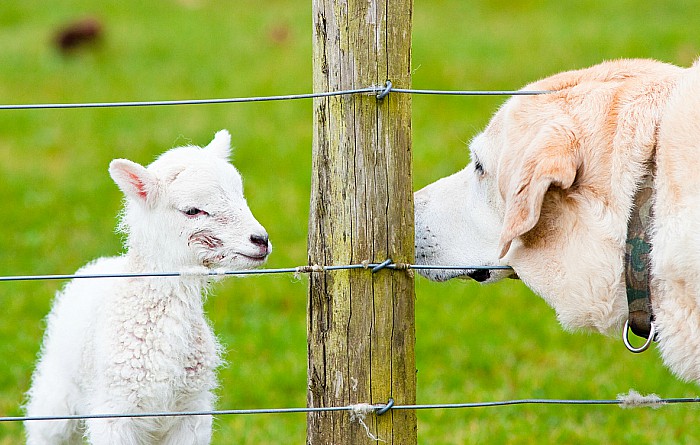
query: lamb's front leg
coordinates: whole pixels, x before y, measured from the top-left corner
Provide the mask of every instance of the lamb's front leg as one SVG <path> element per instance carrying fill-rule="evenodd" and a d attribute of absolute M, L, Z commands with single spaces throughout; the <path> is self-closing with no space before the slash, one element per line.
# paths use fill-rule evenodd
<path fill-rule="evenodd" d="M 139 419 L 131 418 L 112 418 L 110 419 L 91 419 L 86 422 L 86 433 L 89 443 L 93 445 L 140 445 L 150 443 L 150 438 L 143 428 L 138 426 Z"/>
<path fill-rule="evenodd" d="M 86 436 L 90 445 L 142 445 L 154 443 L 154 419 L 149 417 L 115 417 L 113 418 L 95 418 L 86 420 Z M 91 414 L 128 414 L 142 412 L 134 403 L 129 402 L 129 391 L 117 391 L 113 390 L 94 395 L 93 399 L 86 408 Z"/>
<path fill-rule="evenodd" d="M 181 444 L 204 445 L 210 444 L 212 432 L 212 416 L 203 416 L 194 416 L 184 417 L 174 425 L 163 440 L 163 445 L 177 445 Z"/>
<path fill-rule="evenodd" d="M 26 414 L 30 417 L 53 416 L 63 416 L 76 414 L 75 409 L 76 402 L 80 397 L 80 391 L 66 375 L 56 357 L 58 348 L 48 349 L 40 361 L 34 374 L 31 388 L 28 394 L 29 398 L 26 407 Z M 68 421 L 51 421 L 38 420 L 25 422 L 28 445 L 55 445 L 79 443 L 81 435 L 79 426 L 80 422 L 76 420 Z"/>
<path fill-rule="evenodd" d="M 166 435 L 163 441 L 163 445 L 193 444 L 194 445 L 207 445 L 211 443 L 212 427 L 212 416 L 208 415 L 199 415 L 195 416 L 185 416 L 178 418 L 176 422 Z M 196 412 L 207 412 L 213 409 L 212 401 L 214 395 L 207 393 L 202 395 L 202 399 L 189 404 L 183 411 Z"/>

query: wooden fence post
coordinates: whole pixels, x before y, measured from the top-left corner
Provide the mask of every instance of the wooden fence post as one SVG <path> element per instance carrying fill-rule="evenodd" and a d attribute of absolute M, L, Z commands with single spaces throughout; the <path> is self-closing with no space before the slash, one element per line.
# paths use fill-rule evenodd
<path fill-rule="evenodd" d="M 309 228 L 309 263 L 324 265 L 358 263 L 367 261 L 379 263 L 388 258 L 397 263 L 412 263 L 414 256 L 411 133 L 411 100 L 409 95 L 394 93 L 380 100 L 373 94 L 321 98 L 314 101 L 314 135 L 311 202 Z M 408 271 L 383 269 L 375 274 L 366 269 L 311 274 L 308 307 L 308 383 L 307 402 L 309 407 L 343 406 L 360 403 L 385 404 L 391 396 L 397 404 L 414 404 L 416 386 L 414 304 L 415 294 L 412 274 Z M 411 62 L 412 0 L 313 0 L 314 28 L 314 91 L 334 91 L 385 84 L 388 78 L 396 88 L 411 88 Z M 348 412 L 309 413 L 307 420 L 307 444 L 367 444 L 370 440 L 363 425 L 352 421 Z M 412 410 L 393 410 L 381 416 L 370 414 L 363 420 L 370 432 L 388 444 L 416 444 L 416 416 Z"/>

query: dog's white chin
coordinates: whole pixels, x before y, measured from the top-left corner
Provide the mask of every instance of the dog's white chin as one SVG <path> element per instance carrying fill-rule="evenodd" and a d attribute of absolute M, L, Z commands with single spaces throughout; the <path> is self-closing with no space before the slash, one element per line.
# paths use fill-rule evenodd
<path fill-rule="evenodd" d="M 467 274 L 469 270 L 450 270 L 430 269 L 428 270 L 418 269 L 418 273 L 422 276 L 432 281 L 442 282 L 457 278 L 460 279 L 471 279 Z"/>

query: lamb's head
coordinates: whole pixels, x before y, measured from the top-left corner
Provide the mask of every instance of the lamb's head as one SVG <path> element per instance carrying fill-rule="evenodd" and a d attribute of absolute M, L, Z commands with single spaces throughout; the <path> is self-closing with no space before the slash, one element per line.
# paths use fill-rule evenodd
<path fill-rule="evenodd" d="M 230 148 L 230 134 L 222 129 L 207 147 L 188 146 L 172 148 L 147 167 L 124 159 L 113 160 L 110 165 L 110 175 L 125 195 L 125 206 L 120 228 L 127 236 L 127 247 L 130 253 L 141 257 L 153 267 L 163 269 L 199 266 L 244 269 L 261 265 L 272 250 L 265 230 L 252 215 L 244 196 L 241 176 L 229 162 Z"/>

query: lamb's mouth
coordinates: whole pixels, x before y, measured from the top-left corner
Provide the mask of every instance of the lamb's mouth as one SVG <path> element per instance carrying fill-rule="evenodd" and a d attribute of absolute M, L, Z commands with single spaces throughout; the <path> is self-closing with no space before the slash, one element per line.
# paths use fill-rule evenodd
<path fill-rule="evenodd" d="M 239 252 L 234 254 L 246 259 L 256 262 L 264 262 L 267 258 L 268 254 L 244 254 Z"/>
<path fill-rule="evenodd" d="M 212 257 L 207 258 L 203 260 L 203 265 L 209 268 L 213 267 L 222 266 L 222 263 L 227 259 L 233 259 L 238 258 L 244 260 L 252 265 L 252 267 L 256 267 L 262 264 L 266 261 L 268 255 L 258 254 L 246 254 L 239 252 L 234 252 L 229 254 L 218 254 Z"/>
<path fill-rule="evenodd" d="M 267 260 L 269 253 L 250 253 L 234 252 L 229 255 L 221 255 L 221 261 L 229 257 L 233 260 L 237 258 L 247 262 L 252 263 L 255 267 L 261 265 Z"/>

